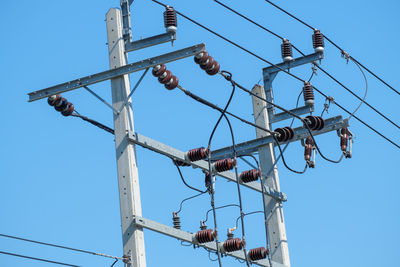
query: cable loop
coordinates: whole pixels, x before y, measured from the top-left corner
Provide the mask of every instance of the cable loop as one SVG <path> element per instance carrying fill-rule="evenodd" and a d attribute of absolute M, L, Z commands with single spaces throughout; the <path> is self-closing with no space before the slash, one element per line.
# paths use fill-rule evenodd
<path fill-rule="evenodd" d="M 224 70 L 219 73 L 228 81 L 232 82 L 232 73 L 231 73 L 227 71 Z"/>

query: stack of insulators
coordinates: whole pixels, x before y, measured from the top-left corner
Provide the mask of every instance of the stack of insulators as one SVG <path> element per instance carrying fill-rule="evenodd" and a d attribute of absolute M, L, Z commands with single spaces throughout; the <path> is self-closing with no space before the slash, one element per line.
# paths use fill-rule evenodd
<path fill-rule="evenodd" d="M 220 64 L 209 55 L 208 52 L 204 51 L 196 55 L 195 54 L 194 61 L 201 66 L 199 67 L 206 71 L 206 73 L 210 75 L 214 75 L 218 73 L 220 69 Z"/>
<path fill-rule="evenodd" d="M 313 36 L 312 34 L 313 47 L 316 53 L 317 52 L 323 52 L 324 50 L 324 36 L 320 31 L 320 30 L 315 29 L 314 32 Z"/>
<path fill-rule="evenodd" d="M 325 122 L 323 118 L 319 116 L 311 116 L 311 115 L 306 117 L 307 124 L 311 131 L 312 130 L 320 130 L 324 128 Z"/>
<path fill-rule="evenodd" d="M 241 239 L 237 238 L 227 239 L 223 244 L 223 248 L 224 252 L 231 252 L 241 250 L 243 246 L 243 243 Z"/>
<path fill-rule="evenodd" d="M 218 172 L 222 172 L 230 170 L 234 168 L 236 164 L 236 161 L 230 158 L 226 158 L 228 159 L 223 159 L 219 160 L 214 163 L 214 170 Z"/>
<path fill-rule="evenodd" d="M 209 152 L 209 150 L 203 147 L 199 147 L 201 148 L 197 148 L 189 150 L 186 154 L 186 156 L 189 160 L 193 162 L 198 161 L 204 159 L 208 156 Z"/>
<path fill-rule="evenodd" d="M 305 148 L 304 157 L 307 162 L 311 160 L 313 145 L 314 147 L 314 142 L 312 137 L 310 136 L 306 138 L 305 144 Z"/>
<path fill-rule="evenodd" d="M 284 61 L 287 62 L 293 60 L 292 47 L 291 43 L 287 39 L 283 39 L 283 43 L 281 45 L 281 54 Z"/>
<path fill-rule="evenodd" d="M 166 89 L 171 90 L 177 87 L 179 82 L 178 78 L 176 76 L 172 75 L 171 71 L 167 70 L 165 65 L 163 64 L 159 65 L 154 66 L 152 72 L 153 76 L 158 77 L 158 81 L 164 85 Z"/>
<path fill-rule="evenodd" d="M 166 10 L 164 13 L 164 24 L 167 32 L 173 32 L 175 33 L 177 29 L 177 19 L 176 12 L 172 6 L 166 6 Z"/>
<path fill-rule="evenodd" d="M 345 156 L 349 158 L 351 157 L 351 153 L 347 153 L 348 143 L 349 136 L 349 132 L 346 126 L 340 130 L 340 146 L 342 151 L 345 152 L 346 152 Z"/>
<path fill-rule="evenodd" d="M 48 98 L 48 103 L 50 106 L 54 106 L 55 110 L 61 112 L 62 115 L 65 116 L 69 116 L 73 113 L 74 109 L 74 105 L 71 103 L 67 101 L 67 99 L 58 94 L 57 95 L 53 95 L 49 97 Z"/>
<path fill-rule="evenodd" d="M 181 225 L 180 218 L 176 212 L 173 212 L 173 227 L 176 229 L 181 229 Z"/>
<path fill-rule="evenodd" d="M 260 171 L 257 169 L 254 169 L 250 170 L 244 171 L 240 174 L 240 178 L 243 183 L 247 183 L 251 182 L 259 180 L 258 179 L 261 175 Z"/>
<path fill-rule="evenodd" d="M 279 142 L 285 142 L 293 138 L 294 136 L 294 130 L 290 127 L 285 127 L 283 128 L 279 128 L 275 129 L 275 133 L 276 132 L 280 135 L 276 137 Z"/>
<path fill-rule="evenodd" d="M 214 241 L 214 240 L 216 233 L 211 229 L 204 229 L 206 230 L 201 230 L 196 233 L 195 235 L 195 239 L 197 242 L 198 243 L 203 244 L 201 243 L 206 243 Z"/>
<path fill-rule="evenodd" d="M 313 86 L 308 82 L 304 82 L 303 91 L 303 93 L 305 105 L 313 105 L 314 103 L 314 99 Z"/>
<path fill-rule="evenodd" d="M 248 253 L 248 255 L 251 261 L 255 261 L 263 259 L 267 258 L 266 257 L 269 253 L 268 249 L 263 248 L 265 247 L 260 247 L 258 248 L 250 249 Z"/>

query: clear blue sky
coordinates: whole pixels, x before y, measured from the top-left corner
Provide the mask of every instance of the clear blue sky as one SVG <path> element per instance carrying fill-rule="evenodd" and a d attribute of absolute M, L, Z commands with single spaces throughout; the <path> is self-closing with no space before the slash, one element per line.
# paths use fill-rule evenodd
<path fill-rule="evenodd" d="M 0 165 L 0 233 L 8 234 L 121 256 L 122 248 L 114 145 L 112 136 L 78 119 L 63 117 L 43 101 L 28 103 L 26 93 L 108 69 L 107 41 L 105 15 L 109 8 L 119 6 L 118 0 L 88 1 L 24 1 L 3 1 L 0 19 L 1 44 L 0 87 L 2 122 Z M 289 248 L 292 266 L 323 267 L 341 266 L 346 267 L 398 266 L 398 240 L 400 236 L 398 149 L 352 119 L 350 128 L 356 135 L 353 158 L 336 165 L 317 158 L 317 167 L 303 175 L 292 174 L 279 164 L 282 191 L 289 195 L 284 207 Z M 281 5 L 322 30 L 355 57 L 375 71 L 396 88 L 400 90 L 398 44 L 400 40 L 398 33 L 400 3 L 396 1 L 325 1 L 308 0 L 304 1 L 284 1 Z M 188 98 L 178 91 L 167 91 L 149 74 L 135 93 L 133 99 L 136 131 L 182 150 L 205 145 L 218 114 Z M 174 167 L 169 159 L 137 147 L 143 216 L 170 225 L 172 211 L 177 210 L 182 199 L 194 194 L 182 184 Z M 231 71 L 237 81 L 250 88 L 260 80 L 263 63 L 179 17 L 178 39 L 173 46 L 165 44 L 129 54 L 129 62 L 135 61 L 203 42 L 212 56 L 220 62 L 222 69 Z M 210 0 L 204 1 L 174 0 L 167 3 L 275 63 L 280 62 L 280 40 L 233 15 Z M 260 0 L 248 1 L 230 1 L 231 6 L 289 39 L 306 53 L 312 53 L 311 31 Z M 217 266 L 217 262 L 210 262 L 204 250 L 181 246 L 177 240 L 144 231 L 148 266 Z M 179 78 L 183 86 L 222 106 L 226 101 L 231 88 L 222 78 L 207 76 L 190 58 L 167 65 Z M 29 244 L 0 237 L 0 250 L 61 261 L 84 266 L 110 266 L 113 260 Z M 165 10 L 148 0 L 136 0 L 131 8 L 134 40 L 165 32 L 161 13 Z M 335 48 L 327 44 L 323 66 L 361 96 L 364 92 L 364 80 L 355 65 L 346 63 Z M 82 89 L 64 94 L 81 113 L 112 127 L 112 112 L 87 92 Z M 367 100 L 399 124 L 398 104 L 400 97 L 368 75 L 369 90 Z M 209 205 L 209 197 L 203 196 L 186 204 L 181 215 L 183 230 L 195 232 Z M 292 109 L 302 85 L 288 76 L 280 73 L 275 83 L 276 102 Z M 352 111 L 359 102 L 319 71 L 313 83 Z M 356 114 L 399 143 L 399 130 L 384 121 L 364 105 Z M 265 246 L 262 215 L 246 217 L 248 247 Z M 216 205 L 237 203 L 236 186 L 220 178 L 217 182 Z M 238 91 L 229 110 L 251 120 L 252 116 L 251 97 Z M 321 148 L 329 157 L 336 158 L 340 154 L 336 132 L 317 138 Z M 298 169 L 304 165 L 301 143 L 294 143 L 287 150 L 286 157 L 289 164 Z M 233 225 L 238 213 L 234 207 L 218 211 L 220 234 Z M 44 266 L 48 264 L 0 255 L 1 267 Z M 259 194 L 243 189 L 245 212 L 261 210 L 261 199 Z M 255 137 L 254 128 L 232 120 L 238 143 Z M 223 122 L 215 135 L 214 148 L 230 145 L 227 126 Z M 182 170 L 189 183 L 198 187 L 203 187 L 203 173 L 190 168 Z M 108 81 L 90 87 L 110 101 L 110 85 Z M 310 76 L 310 65 L 292 71 L 305 79 Z M 223 258 L 223 266 L 240 266 L 236 260 Z M 347 115 L 332 106 L 327 116 Z M 316 97 L 316 110 L 321 111 L 324 99 Z M 138 79 L 139 73 L 131 76 L 133 82 Z M 240 161 L 239 170 L 248 168 Z"/>

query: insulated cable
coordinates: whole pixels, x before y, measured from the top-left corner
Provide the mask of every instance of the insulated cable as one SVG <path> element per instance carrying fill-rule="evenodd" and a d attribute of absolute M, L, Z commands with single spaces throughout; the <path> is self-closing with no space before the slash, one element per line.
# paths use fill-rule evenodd
<path fill-rule="evenodd" d="M 204 191 L 203 191 L 191 186 L 188 184 L 187 183 L 184 178 L 179 166 L 175 160 L 173 160 L 173 162 L 177 169 L 179 173 L 181 179 L 185 186 L 187 186 L 189 188 L 198 192 L 200 192 L 200 194 L 206 193 L 207 191 L 208 190 Z"/>

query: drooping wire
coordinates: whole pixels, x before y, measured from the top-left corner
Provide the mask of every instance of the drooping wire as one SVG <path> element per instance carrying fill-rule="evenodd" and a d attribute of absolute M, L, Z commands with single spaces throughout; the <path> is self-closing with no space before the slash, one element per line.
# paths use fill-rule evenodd
<path fill-rule="evenodd" d="M 325 39 L 334 46 L 343 54 L 347 54 L 349 57 L 351 59 L 356 63 L 360 65 L 362 68 L 368 72 L 385 85 L 393 91 L 399 95 L 400 95 L 400 92 L 394 88 L 373 72 L 368 68 L 361 63 L 356 59 L 349 54 L 327 36 L 324 34 Z M 294 15 L 292 14 L 280 7 L 268 0 L 264 0 L 276 8 L 293 18 L 309 28 L 313 30 L 315 30 L 315 28 L 305 22 Z"/>
<path fill-rule="evenodd" d="M 113 267 L 118 261 L 118 259 L 115 259 L 115 260 L 110 267 Z"/>
<path fill-rule="evenodd" d="M 2 251 L 0 251 L 0 254 L 2 254 L 17 257 L 33 260 L 45 262 L 60 265 L 74 267 L 80 267 L 82 266 L 70 264 L 56 261 L 40 258 L 34 257 L 18 254 Z"/>
<path fill-rule="evenodd" d="M 394 122 L 392 120 L 382 113 L 377 109 L 367 102 L 366 103 L 365 98 L 366 97 L 362 98 L 355 93 L 341 82 L 319 65 L 315 63 L 315 66 L 328 76 L 331 79 L 355 97 L 374 111 L 390 123 L 399 129 L 400 129 L 400 126 Z M 229 7 L 216 0 L 213 0 L 217 3 L 234 13 L 264 30 L 279 38 L 283 40 L 284 38 L 280 36 L 272 31 L 250 19 Z M 292 44 L 291 44 L 293 48 L 297 51 L 303 56 L 305 56 L 305 55 L 302 51 Z M 350 57 L 349 56 L 346 52 L 346 58 Z"/>
<path fill-rule="evenodd" d="M 44 242 L 33 240 L 15 236 L 3 234 L 0 233 L 0 236 L 8 238 L 37 244 L 54 247 L 64 249 L 93 255 L 98 256 L 110 258 L 119 260 L 123 260 L 123 258 L 122 257 L 118 257 L 105 254 L 91 251 L 74 248 L 60 245 Z"/>
<path fill-rule="evenodd" d="M 365 81 L 365 93 L 363 99 L 360 103 L 352 113 L 349 117 L 348 119 L 349 121 L 361 106 L 364 102 L 365 104 L 364 99 L 366 98 L 368 91 L 368 81 L 366 76 L 364 72 L 358 63 L 351 59 L 350 59 L 359 69 L 361 72 Z"/>
<path fill-rule="evenodd" d="M 227 42 L 233 45 L 251 55 L 257 58 L 262 61 L 267 63 L 283 72 L 304 83 L 304 80 L 293 74 L 276 65 L 256 54 L 247 49 L 240 45 L 232 41 L 218 33 L 214 31 L 194 20 L 188 17 L 180 12 L 175 10 L 177 14 L 188 20 L 193 23 L 202 28 L 217 36 Z M 365 126 L 393 145 L 400 149 L 400 145 L 399 145 L 387 137 L 371 126 L 356 116 L 354 115 L 353 117 Z M 335 101 L 331 103 L 333 103 L 345 112 L 350 115 L 352 113 Z M 326 98 L 329 97 L 314 86 L 313 89 Z M 168 6 L 156 0 L 151 0 L 154 2 L 165 7 Z"/>
<path fill-rule="evenodd" d="M 226 204 L 228 205 L 218 206 L 220 207 L 215 207 L 215 209 L 220 209 L 228 207 L 240 207 L 239 205 L 235 204 Z M 212 209 L 209 209 L 206 213 L 206 219 L 203 221 L 204 223 L 208 221 L 208 215 L 210 211 L 211 213 Z"/>
<path fill-rule="evenodd" d="M 189 188 L 198 192 L 200 192 L 200 194 L 206 193 L 207 191 L 208 190 L 204 191 L 203 191 L 189 185 L 185 180 L 179 166 L 175 160 L 173 160 L 173 162 L 177 169 L 181 179 L 185 186 L 187 186 Z"/>
<path fill-rule="evenodd" d="M 182 200 L 180 204 L 180 207 L 178 211 L 176 211 L 176 214 L 178 214 L 182 211 L 183 203 L 187 201 L 188 200 L 195 198 L 202 195 L 208 191 L 204 191 L 189 197 Z"/>

